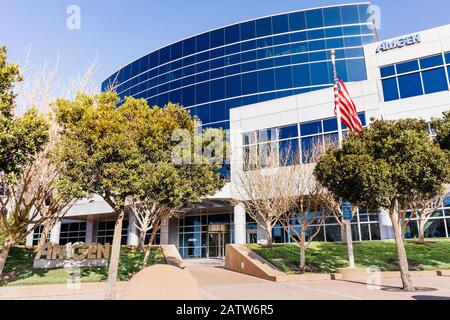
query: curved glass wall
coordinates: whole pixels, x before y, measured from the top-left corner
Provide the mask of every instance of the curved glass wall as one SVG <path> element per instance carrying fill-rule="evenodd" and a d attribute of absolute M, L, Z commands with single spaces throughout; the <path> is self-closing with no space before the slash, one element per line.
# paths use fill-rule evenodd
<path fill-rule="evenodd" d="M 300 11 L 272 16 L 244 22 L 211 31 L 177 42 L 153 52 L 124 67 L 103 82 L 102 90 L 114 86 L 122 100 L 128 96 L 147 99 L 149 105 L 164 105 L 169 102 L 178 103 L 191 110 L 191 114 L 199 116 L 205 126 L 228 128 L 229 109 L 241 106 L 325 88 L 332 85 L 332 73 L 330 49 L 336 49 L 338 72 L 344 81 L 359 81 L 367 79 L 362 45 L 376 41 L 368 10 L 369 3 L 352 5 L 345 5 Z"/>

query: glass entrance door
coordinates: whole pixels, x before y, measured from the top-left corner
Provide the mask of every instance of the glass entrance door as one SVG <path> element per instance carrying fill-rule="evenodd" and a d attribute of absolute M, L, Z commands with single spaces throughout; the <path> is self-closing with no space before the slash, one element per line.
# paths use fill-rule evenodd
<path fill-rule="evenodd" d="M 223 232 L 210 232 L 208 235 L 209 240 L 208 243 L 208 257 L 211 258 L 224 258 L 225 256 L 225 233 Z"/>

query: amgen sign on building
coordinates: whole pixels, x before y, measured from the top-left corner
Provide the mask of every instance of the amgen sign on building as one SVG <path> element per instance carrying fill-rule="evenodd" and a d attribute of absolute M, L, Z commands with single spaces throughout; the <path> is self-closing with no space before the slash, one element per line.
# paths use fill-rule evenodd
<path fill-rule="evenodd" d="M 421 42 L 421 39 L 420 34 L 413 34 L 415 35 L 411 35 L 380 43 L 378 47 L 377 48 L 376 53 L 384 52 L 399 48 L 402 48 L 406 46 L 410 46 Z"/>

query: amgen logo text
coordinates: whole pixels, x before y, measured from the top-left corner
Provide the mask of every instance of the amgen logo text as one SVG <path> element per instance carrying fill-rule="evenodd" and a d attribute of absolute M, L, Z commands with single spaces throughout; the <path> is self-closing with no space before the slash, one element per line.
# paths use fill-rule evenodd
<path fill-rule="evenodd" d="M 384 52 L 398 48 L 403 48 L 403 47 L 412 45 L 417 44 L 421 42 L 421 39 L 420 34 L 413 34 L 415 35 L 411 35 L 393 40 L 391 41 L 387 41 L 380 43 L 377 49 L 376 53 Z"/>

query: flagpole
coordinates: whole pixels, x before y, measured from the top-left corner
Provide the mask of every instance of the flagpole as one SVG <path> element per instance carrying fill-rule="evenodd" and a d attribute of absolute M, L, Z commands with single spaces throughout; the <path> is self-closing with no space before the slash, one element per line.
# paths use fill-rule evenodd
<path fill-rule="evenodd" d="M 341 112 L 340 108 L 336 108 L 336 112 L 338 125 L 338 132 L 339 148 L 342 148 L 343 144 L 342 121 L 341 123 Z M 331 57 L 333 68 L 334 86 L 338 86 L 338 79 L 336 65 L 336 55 L 335 49 L 331 49 Z"/>
<path fill-rule="evenodd" d="M 348 252 L 349 264 L 349 268 L 355 268 L 355 263 L 354 259 L 353 246 L 352 234 L 351 225 L 351 220 L 343 217 L 344 222 L 346 231 L 346 239 Z M 335 106 L 337 118 L 338 126 L 339 145 L 339 149 L 342 149 L 343 143 L 342 123 L 341 118 L 341 111 L 339 106 L 338 108 L 336 102 L 337 97 L 335 92 Z M 336 53 L 333 48 L 331 51 L 331 58 L 333 67 L 334 87 L 339 86 L 339 81 L 337 73 L 336 64 Z"/>

